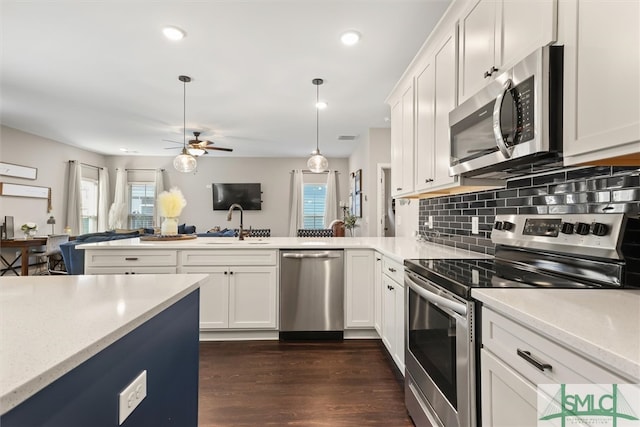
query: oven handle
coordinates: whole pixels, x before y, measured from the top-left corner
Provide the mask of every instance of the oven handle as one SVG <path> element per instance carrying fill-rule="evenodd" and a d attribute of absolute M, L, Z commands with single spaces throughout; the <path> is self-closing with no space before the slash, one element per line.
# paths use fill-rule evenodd
<path fill-rule="evenodd" d="M 493 130 L 496 144 L 500 152 L 507 158 L 511 158 L 513 149 L 508 147 L 502 135 L 501 124 L 501 115 L 502 107 L 505 95 L 510 89 L 512 85 L 512 80 L 508 78 L 504 84 L 503 89 L 496 99 L 493 112 Z"/>
<path fill-rule="evenodd" d="M 459 315 L 466 316 L 467 312 L 467 308 L 466 305 L 442 296 L 438 295 L 427 290 L 422 287 L 410 278 L 409 276 L 405 275 L 406 282 L 413 291 L 426 300 L 442 308 L 447 308 Z"/>

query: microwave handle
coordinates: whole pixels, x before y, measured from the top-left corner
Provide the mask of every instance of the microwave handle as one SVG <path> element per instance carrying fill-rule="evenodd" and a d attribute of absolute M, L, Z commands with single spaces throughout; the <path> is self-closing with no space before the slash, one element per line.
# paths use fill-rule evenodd
<path fill-rule="evenodd" d="M 508 78 L 504 84 L 503 89 L 496 99 L 493 112 L 493 128 L 496 144 L 500 152 L 507 158 L 511 158 L 513 149 L 508 147 L 502 135 L 501 124 L 501 111 L 505 95 L 510 89 L 512 85 L 512 80 Z"/>

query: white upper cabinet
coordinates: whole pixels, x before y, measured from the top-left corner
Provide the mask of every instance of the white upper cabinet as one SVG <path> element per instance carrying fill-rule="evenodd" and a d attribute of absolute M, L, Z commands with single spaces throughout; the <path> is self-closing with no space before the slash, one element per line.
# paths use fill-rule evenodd
<path fill-rule="evenodd" d="M 510 0 L 476 0 L 460 18 L 459 103 L 461 103 L 476 93 L 500 73 L 502 69 L 510 67 L 538 48 L 553 43 L 557 38 L 557 0 L 520 1 Z"/>
<path fill-rule="evenodd" d="M 586 1 L 573 0 L 560 2 L 561 44 L 565 45 L 564 94 L 564 156 L 566 166 L 584 163 L 610 165 L 640 165 L 640 50 L 637 45 L 640 40 L 640 1 Z"/>
<path fill-rule="evenodd" d="M 396 197 L 410 194 L 413 192 L 414 135 L 414 100 L 413 81 L 411 78 L 402 88 L 399 97 L 393 102 L 391 102 L 391 120 L 392 124 L 391 143 L 392 183 L 392 196 Z"/>
<path fill-rule="evenodd" d="M 451 30 L 437 46 L 435 51 L 420 73 L 416 77 L 416 139 L 415 162 L 416 177 L 415 182 L 415 191 L 419 193 L 440 188 L 455 183 L 456 178 L 449 175 L 450 157 L 450 150 L 449 113 L 456 105 L 456 41 L 455 32 Z"/>

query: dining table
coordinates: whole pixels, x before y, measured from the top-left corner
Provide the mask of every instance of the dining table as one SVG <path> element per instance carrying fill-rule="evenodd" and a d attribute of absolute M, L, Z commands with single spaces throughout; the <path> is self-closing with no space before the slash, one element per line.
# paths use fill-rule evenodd
<path fill-rule="evenodd" d="M 30 253 L 33 248 L 45 246 L 47 243 L 47 236 L 34 236 L 36 237 L 28 238 L 4 239 L 0 241 L 0 249 L 9 248 L 20 248 L 20 254 L 10 262 L 0 253 L 0 259 L 6 267 L 3 268 L 1 275 L 4 275 L 6 272 L 11 271 L 17 275 L 16 267 L 15 263 L 20 259 L 20 275 L 24 276 L 28 276 L 29 272 L 29 261 Z"/>

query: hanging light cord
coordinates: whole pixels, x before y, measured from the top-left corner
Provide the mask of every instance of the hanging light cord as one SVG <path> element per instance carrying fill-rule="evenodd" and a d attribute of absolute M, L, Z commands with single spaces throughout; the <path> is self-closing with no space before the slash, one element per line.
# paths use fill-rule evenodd
<path fill-rule="evenodd" d="M 186 80 L 187 79 L 183 80 L 183 150 L 187 149 L 186 148 Z"/>
<path fill-rule="evenodd" d="M 319 149 L 319 110 L 318 106 L 319 100 L 319 85 L 316 85 L 317 90 L 316 109 L 316 154 L 320 154 Z"/>

